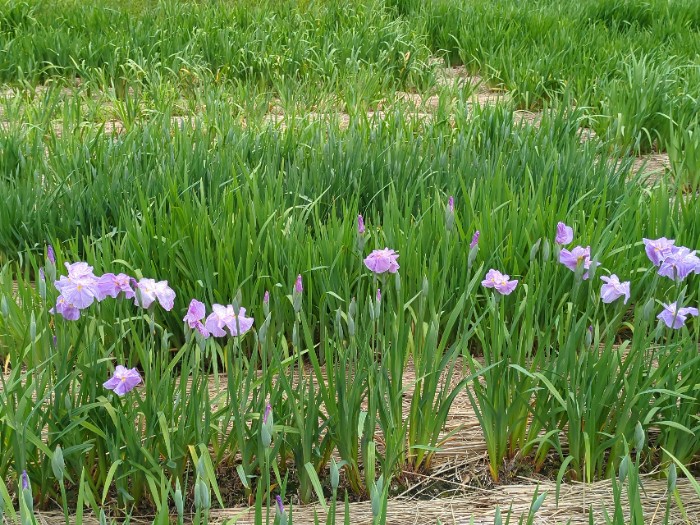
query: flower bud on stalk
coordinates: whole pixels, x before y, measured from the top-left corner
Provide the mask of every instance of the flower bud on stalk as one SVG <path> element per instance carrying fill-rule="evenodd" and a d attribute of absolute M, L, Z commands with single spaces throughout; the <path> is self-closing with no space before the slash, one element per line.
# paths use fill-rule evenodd
<path fill-rule="evenodd" d="M 348 329 L 348 334 L 350 338 L 354 337 L 356 332 L 354 318 L 348 313 L 347 321 Z"/>
<path fill-rule="evenodd" d="M 209 488 L 198 474 L 195 486 L 195 508 L 198 510 L 207 510 L 210 508 L 211 504 L 210 492 Z"/>
<path fill-rule="evenodd" d="M 354 296 L 351 300 L 348 311 L 348 315 L 352 317 L 356 317 L 357 310 L 357 306 L 355 297 Z"/>
<path fill-rule="evenodd" d="M 357 228 L 356 245 L 359 252 L 363 251 L 367 238 L 365 234 L 366 229 L 365 228 L 364 220 L 362 215 L 358 215 L 357 222 Z"/>
<path fill-rule="evenodd" d="M 36 337 L 37 328 L 36 324 L 36 320 L 34 312 L 32 311 L 30 319 L 29 332 L 32 343 L 35 341 Z"/>
<path fill-rule="evenodd" d="M 587 329 L 585 336 L 585 343 L 587 348 L 591 348 L 593 341 L 593 332 L 594 330 L 592 325 L 590 325 Z"/>
<path fill-rule="evenodd" d="M 675 463 L 670 463 L 668 471 L 668 491 L 673 492 L 676 487 L 677 475 L 677 471 Z"/>
<path fill-rule="evenodd" d="M 453 231 L 455 219 L 454 206 L 454 196 L 449 196 L 448 203 L 445 210 L 445 222 L 447 231 L 449 232 Z"/>
<path fill-rule="evenodd" d="M 33 513 L 33 497 L 31 489 L 31 485 L 26 470 L 23 470 L 20 477 L 21 487 L 21 493 L 25 504 L 29 512 L 29 518 L 26 522 L 30 523 L 32 522 L 31 517 Z M 22 522 L 25 522 L 24 517 L 23 518 Z"/>
<path fill-rule="evenodd" d="M 293 347 L 295 348 L 299 348 L 299 338 L 298 327 L 298 323 L 294 323 L 293 328 L 292 335 L 292 339 Z"/>
<path fill-rule="evenodd" d="M 38 284 L 39 294 L 42 300 L 46 300 L 46 285 L 44 269 L 40 267 L 39 272 L 39 280 Z"/>
<path fill-rule="evenodd" d="M 232 302 L 233 309 L 236 315 L 238 315 L 241 303 L 242 303 L 242 293 L 240 289 L 238 289 L 234 298 Z"/>
<path fill-rule="evenodd" d="M 476 258 L 478 251 L 478 244 L 480 235 L 480 231 L 478 229 L 474 234 L 471 241 L 467 264 L 469 270 L 472 266 Z"/>
<path fill-rule="evenodd" d="M 266 290 L 263 297 L 263 310 L 266 317 L 269 315 L 270 311 L 269 300 L 270 302 L 270 296 L 269 291 Z"/>
<path fill-rule="evenodd" d="M 179 478 L 176 478 L 176 486 L 174 494 L 174 501 L 178 517 L 182 518 L 184 515 L 184 502 L 183 495 Z"/>
<path fill-rule="evenodd" d="M 376 294 L 376 298 L 374 308 L 374 318 L 377 319 L 379 318 L 381 311 L 381 291 L 378 287 Z"/>
<path fill-rule="evenodd" d="M 269 448 L 272 442 L 273 426 L 273 417 L 271 405 L 267 404 L 263 417 L 262 421 L 261 434 L 261 438 L 264 448 Z"/>
<path fill-rule="evenodd" d="M 277 495 L 275 499 L 276 501 L 276 511 L 279 521 L 279 525 L 287 525 L 287 518 L 281 496 Z"/>
<path fill-rule="evenodd" d="M 47 255 L 45 267 L 46 269 L 46 274 L 50 282 L 54 282 L 56 279 L 56 260 L 54 250 L 52 245 L 48 245 L 47 250 Z"/>
<path fill-rule="evenodd" d="M 622 460 L 620 464 L 619 471 L 619 479 L 620 483 L 624 483 L 625 480 L 629 469 L 629 457 L 627 454 Z"/>
<path fill-rule="evenodd" d="M 642 451 L 644 445 L 646 440 L 644 431 L 642 426 L 640 422 L 636 423 L 634 435 L 635 443 L 635 449 L 638 453 Z"/>
<path fill-rule="evenodd" d="M 341 310 L 337 308 L 336 312 L 335 323 L 338 339 L 342 341 L 344 338 L 344 331 L 342 325 L 342 317 Z"/>
<path fill-rule="evenodd" d="M 543 261 L 547 261 L 550 259 L 551 251 L 551 245 L 549 240 L 545 238 L 542 245 L 542 255 Z"/>
<path fill-rule="evenodd" d="M 334 492 L 337 491 L 339 484 L 339 468 L 334 458 L 331 458 L 330 475 L 331 487 Z"/>
<path fill-rule="evenodd" d="M 53 473 L 55 477 L 59 482 L 64 479 L 65 469 L 65 464 L 61 446 L 58 444 L 51 459 L 51 464 Z"/>
<path fill-rule="evenodd" d="M 261 326 L 258 332 L 259 341 L 263 344 L 266 340 L 266 336 L 271 322 L 271 317 L 270 313 L 268 313 L 265 320 Z"/>
<path fill-rule="evenodd" d="M 293 298 L 293 308 L 295 313 L 299 313 L 301 310 L 303 290 L 302 277 L 300 274 L 297 277 L 293 290 L 292 296 Z"/>

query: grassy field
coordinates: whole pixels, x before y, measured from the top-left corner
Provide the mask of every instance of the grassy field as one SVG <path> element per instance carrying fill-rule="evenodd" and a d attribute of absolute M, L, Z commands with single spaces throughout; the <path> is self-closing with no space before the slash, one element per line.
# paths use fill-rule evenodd
<path fill-rule="evenodd" d="M 693 0 L 538 0 L 524 5 L 513 0 L 225 2 L 0 1 L 0 476 L 0 522 L 116 523 L 141 517 L 150 522 L 226 522 L 277 523 L 336 523 L 406 523 L 407 504 L 423 508 L 425 524 L 450 521 L 420 505 L 455 505 L 451 522 L 588 523 L 692 523 L 700 520 L 700 321 L 696 309 L 700 302 L 700 205 L 700 12 Z M 577 498 L 579 483 L 599 496 L 562 517 L 555 508 Z M 485 492 L 505 495 L 485 512 L 469 504 Z M 655 159 L 664 167 L 653 172 L 643 163 Z"/>

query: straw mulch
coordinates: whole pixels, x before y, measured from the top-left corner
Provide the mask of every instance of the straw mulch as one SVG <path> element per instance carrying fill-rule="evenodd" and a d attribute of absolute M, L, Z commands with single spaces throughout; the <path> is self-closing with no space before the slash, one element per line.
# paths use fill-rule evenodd
<path fill-rule="evenodd" d="M 554 483 L 511 485 L 498 487 L 497 489 L 480 491 L 461 497 L 423 501 L 391 500 L 388 506 L 388 524 L 402 525 L 415 524 L 462 524 L 493 525 L 497 507 L 499 507 L 504 520 L 509 508 L 512 514 L 511 523 L 528 514 L 536 490 L 548 493 L 541 508 L 537 513 L 534 522 L 543 525 L 568 523 L 575 525 L 589 524 L 589 514 L 593 511 L 594 523 L 604 523 L 604 510 L 613 513 L 613 495 L 610 482 L 600 482 L 593 484 L 566 484 L 561 487 L 559 505 L 555 502 L 555 487 Z M 667 501 L 667 485 L 665 481 L 645 479 L 643 485 L 646 495 L 641 496 L 644 507 L 645 523 L 662 523 Z M 688 481 L 678 483 L 678 492 L 684 507 L 685 514 L 672 502 L 669 524 L 700 523 L 700 499 Z M 240 525 L 254 524 L 254 514 L 248 509 L 226 509 L 212 514 L 212 522 L 221 523 L 232 518 L 239 517 L 236 523 Z M 293 509 L 294 524 L 314 524 L 314 514 L 318 513 L 321 523 L 325 518 L 325 512 L 318 505 Z M 350 522 L 354 525 L 372 524 L 371 504 L 364 502 L 350 505 Z M 339 507 L 336 521 L 342 524 L 344 509 Z M 627 507 L 624 497 L 623 508 Z"/>
<path fill-rule="evenodd" d="M 534 523 L 540 525 L 588 525 L 591 512 L 595 524 L 605 523 L 604 512 L 612 514 L 614 506 L 611 482 L 600 482 L 593 484 L 562 484 L 560 493 L 559 504 L 555 502 L 555 485 L 551 483 L 534 484 L 528 479 L 522 484 L 501 486 L 491 490 L 482 490 L 458 497 L 418 501 L 401 499 L 389 500 L 387 524 L 392 525 L 462 524 L 491 525 L 499 508 L 504 522 L 509 509 L 511 513 L 511 523 L 516 523 L 519 518 L 527 515 L 536 491 L 548 493 L 543 504 L 535 516 Z M 666 481 L 644 478 L 643 483 L 642 500 L 645 524 L 660 524 L 664 522 L 668 494 Z M 679 497 L 683 506 L 682 510 L 672 499 L 668 524 L 700 524 L 700 499 L 688 480 L 679 480 L 677 487 Z M 209 523 L 235 523 L 239 525 L 255 525 L 254 509 L 245 508 L 232 508 L 212 511 Z M 293 523 L 300 525 L 313 525 L 317 514 L 320 523 L 325 523 L 326 512 L 318 505 L 292 508 Z M 350 524 L 363 525 L 372 523 L 371 505 L 367 502 L 350 504 Z M 57 513 L 39 514 L 39 521 L 48 525 L 60 524 L 64 517 Z M 340 502 L 337 509 L 336 523 L 344 523 L 344 505 Z M 94 516 L 83 518 L 83 523 L 92 525 L 99 522 Z M 150 523 L 147 517 L 132 519 L 134 523 Z M 627 519 L 628 511 L 625 496 L 622 507 Z"/>

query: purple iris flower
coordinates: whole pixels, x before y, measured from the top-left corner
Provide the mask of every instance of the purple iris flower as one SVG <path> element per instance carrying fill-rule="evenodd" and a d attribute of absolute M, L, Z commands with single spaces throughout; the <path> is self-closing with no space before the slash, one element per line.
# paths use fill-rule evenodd
<path fill-rule="evenodd" d="M 247 310 L 243 307 L 239 308 L 238 314 L 236 314 L 232 305 L 224 306 L 216 303 L 212 307 L 212 312 L 207 318 L 205 324 L 206 329 L 213 337 L 222 337 L 226 335 L 224 328 L 227 328 L 232 336 L 244 335 L 254 324 L 254 318 L 244 316 Z"/>
<path fill-rule="evenodd" d="M 363 235 L 365 232 L 365 226 L 363 216 L 360 214 L 358 214 L 357 221 L 357 231 L 359 235 Z"/>
<path fill-rule="evenodd" d="M 295 280 L 294 290 L 297 294 L 301 294 L 303 291 L 302 275 L 301 277 L 300 273 L 297 277 L 296 282 Z"/>
<path fill-rule="evenodd" d="M 52 315 L 57 313 L 64 317 L 67 320 L 74 321 L 80 319 L 80 309 L 76 307 L 72 304 L 67 301 L 63 295 L 59 295 L 57 299 L 56 306 L 49 311 Z"/>
<path fill-rule="evenodd" d="M 556 232 L 555 242 L 560 245 L 566 245 L 570 244 L 573 240 L 573 228 L 568 226 L 562 222 L 558 222 L 557 227 L 557 234 Z"/>
<path fill-rule="evenodd" d="M 364 264 L 368 269 L 377 274 L 381 274 L 387 272 L 392 273 L 396 273 L 400 267 L 397 261 L 399 254 L 392 249 L 385 248 L 381 250 L 375 250 L 368 255 L 364 260 Z"/>
<path fill-rule="evenodd" d="M 113 376 L 102 385 L 107 389 L 112 390 L 119 396 L 123 396 L 142 382 L 141 376 L 136 368 L 128 369 L 121 365 L 116 365 Z"/>
<path fill-rule="evenodd" d="M 93 267 L 82 261 L 71 263 L 66 262 L 65 266 L 67 270 L 69 278 L 90 277 L 94 277 Z"/>
<path fill-rule="evenodd" d="M 68 271 L 68 276 L 61 276 L 59 280 L 54 283 L 55 287 L 60 291 L 66 302 L 78 309 L 83 309 L 89 307 L 94 301 L 98 295 L 97 284 L 97 279 L 93 273 L 93 268 L 84 262 L 77 262 L 72 264 L 64 263 Z"/>
<path fill-rule="evenodd" d="M 608 277 L 602 275 L 601 280 L 605 283 L 601 288 L 601 298 L 604 303 L 610 303 L 624 296 L 624 304 L 626 304 L 630 298 L 630 281 L 620 282 L 619 278 L 614 273 Z"/>
<path fill-rule="evenodd" d="M 118 295 L 123 292 L 125 297 L 128 299 L 134 298 L 135 294 L 131 286 L 131 277 L 123 273 L 116 275 L 112 273 L 107 273 L 96 279 L 96 288 L 97 292 L 96 297 L 97 301 L 101 301 L 108 297 L 117 298 Z"/>
<path fill-rule="evenodd" d="M 562 264 L 571 270 L 575 272 L 580 265 L 586 270 L 582 277 L 584 280 L 589 278 L 588 271 L 592 263 L 590 256 L 590 247 L 584 247 L 578 246 L 571 250 L 563 249 L 560 251 L 559 260 Z"/>
<path fill-rule="evenodd" d="M 669 328 L 680 329 L 685 323 L 688 316 L 698 316 L 698 309 L 691 307 L 684 307 L 678 308 L 676 302 L 668 304 L 663 304 L 664 310 L 656 317 L 663 321 Z"/>
<path fill-rule="evenodd" d="M 490 269 L 481 284 L 487 288 L 493 288 L 502 295 L 508 295 L 514 291 L 518 283 L 518 280 L 508 280 L 510 279 L 509 275 L 500 272 L 494 269 Z"/>
<path fill-rule="evenodd" d="M 136 305 L 147 309 L 157 300 L 166 311 L 172 310 L 176 294 L 168 285 L 168 281 L 162 281 L 156 282 L 154 279 L 144 278 L 139 281 L 137 286 L 139 293 L 134 296 Z"/>
<path fill-rule="evenodd" d="M 47 248 L 47 257 L 50 262 L 55 265 L 56 261 L 55 254 L 53 247 L 50 243 Z"/>
<path fill-rule="evenodd" d="M 686 278 L 691 272 L 697 272 L 700 265 L 700 258 L 698 258 L 695 251 L 685 247 L 674 247 L 671 249 L 671 253 L 664 258 L 659 268 L 659 275 L 665 276 L 680 282 Z"/>
<path fill-rule="evenodd" d="M 654 240 L 643 238 L 643 241 L 645 245 L 645 250 L 648 257 L 655 266 L 660 266 L 664 259 L 670 255 L 674 248 L 675 240 L 671 240 L 664 237 Z"/>
<path fill-rule="evenodd" d="M 447 206 L 449 211 L 453 213 L 454 211 L 454 197 L 452 196 L 450 196 L 448 200 L 448 204 Z"/>
<path fill-rule="evenodd" d="M 272 409 L 271 405 L 268 403 L 266 406 L 263 417 L 263 424 L 266 424 L 271 413 Z"/>
<path fill-rule="evenodd" d="M 277 510 L 280 514 L 284 514 L 285 510 L 282 500 L 281 496 L 277 495 L 275 498 L 276 500 L 276 504 Z"/>
<path fill-rule="evenodd" d="M 265 305 L 269 304 L 270 296 L 269 291 L 266 290 L 264 293 L 263 300 L 263 304 Z"/>
<path fill-rule="evenodd" d="M 186 322 L 191 329 L 195 329 L 205 338 L 209 336 L 209 333 L 202 322 L 206 315 L 206 309 L 204 304 L 196 299 L 192 299 L 188 308 L 188 310 L 182 322 Z"/>

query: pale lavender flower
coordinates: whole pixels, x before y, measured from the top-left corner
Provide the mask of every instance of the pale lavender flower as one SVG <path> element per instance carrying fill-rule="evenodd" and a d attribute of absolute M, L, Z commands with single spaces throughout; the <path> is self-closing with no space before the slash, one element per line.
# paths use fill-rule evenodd
<path fill-rule="evenodd" d="M 518 283 L 518 280 L 509 280 L 510 276 L 502 273 L 494 269 L 490 269 L 481 284 L 487 288 L 493 288 L 502 295 L 508 295 L 514 291 Z"/>
<path fill-rule="evenodd" d="M 56 261 L 55 254 L 53 246 L 50 243 L 47 248 L 47 258 L 51 263 L 55 265 Z"/>
<path fill-rule="evenodd" d="M 680 282 L 686 278 L 691 273 L 696 272 L 700 264 L 700 259 L 696 255 L 696 250 L 692 251 L 685 247 L 674 247 L 671 248 L 671 253 L 664 258 L 659 268 L 659 275 L 665 276 Z"/>
<path fill-rule="evenodd" d="M 376 300 L 377 302 L 381 302 L 381 292 L 380 288 L 377 288 L 376 296 Z"/>
<path fill-rule="evenodd" d="M 624 304 L 626 304 L 630 298 L 630 281 L 620 282 L 619 278 L 614 273 L 608 277 L 602 275 L 601 280 L 606 283 L 601 288 L 601 298 L 604 303 L 610 303 L 621 297 L 625 296 Z"/>
<path fill-rule="evenodd" d="M 294 290 L 297 294 L 301 294 L 303 291 L 302 275 L 301 277 L 300 273 L 297 277 L 296 282 L 295 280 Z"/>
<path fill-rule="evenodd" d="M 55 287 L 60 291 L 66 302 L 79 309 L 83 309 L 88 307 L 93 303 L 97 296 L 97 279 L 93 273 L 93 268 L 84 262 L 77 262 L 72 264 L 64 263 L 68 271 L 68 276 L 61 276 L 59 280 L 54 283 Z"/>
<path fill-rule="evenodd" d="M 89 277 L 94 278 L 93 267 L 82 261 L 77 262 L 73 263 L 64 262 L 65 266 L 68 272 L 68 277 L 72 278 Z"/>
<path fill-rule="evenodd" d="M 30 484 L 28 475 L 26 471 L 27 470 L 23 470 L 21 474 L 21 486 L 22 490 L 27 490 L 30 488 Z"/>
<path fill-rule="evenodd" d="M 449 212 L 454 213 L 454 197 L 452 196 L 450 196 L 448 200 L 448 204 L 447 207 Z"/>
<path fill-rule="evenodd" d="M 363 235 L 364 234 L 366 230 L 363 217 L 361 214 L 358 214 L 357 221 L 357 231 L 359 235 Z"/>
<path fill-rule="evenodd" d="M 268 403 L 266 406 L 263 417 L 263 424 L 266 424 L 271 413 L 272 409 L 271 405 Z"/>
<path fill-rule="evenodd" d="M 251 328 L 254 323 L 254 318 L 245 317 L 246 309 L 241 307 L 237 315 L 232 305 L 225 306 L 215 303 L 212 307 L 212 313 L 206 318 L 205 327 L 208 332 L 215 337 L 222 337 L 226 335 L 224 328 L 228 328 L 231 335 L 236 336 L 245 334 Z"/>
<path fill-rule="evenodd" d="M 57 313 L 64 317 L 67 320 L 74 321 L 80 318 L 80 309 L 71 304 L 67 301 L 63 295 L 59 295 L 57 299 L 56 306 L 49 311 L 52 315 Z"/>
<path fill-rule="evenodd" d="M 691 307 L 684 307 L 678 308 L 676 302 L 668 304 L 663 304 L 664 310 L 656 317 L 663 321 L 669 328 L 680 329 L 685 323 L 688 316 L 698 316 L 698 309 Z"/>
<path fill-rule="evenodd" d="M 565 245 L 570 244 L 573 240 L 574 233 L 573 232 L 573 228 L 568 226 L 562 222 L 558 222 L 557 227 L 557 234 L 556 232 L 555 242 L 560 245 Z"/>
<path fill-rule="evenodd" d="M 45 281 L 45 275 L 44 268 L 42 267 L 40 268 L 39 269 L 39 277 L 41 281 Z"/>
<path fill-rule="evenodd" d="M 141 376 L 136 368 L 128 369 L 121 365 L 116 365 L 113 376 L 103 384 L 104 388 L 114 391 L 118 396 L 123 396 L 142 382 Z"/>
<path fill-rule="evenodd" d="M 137 283 L 138 292 L 134 297 L 136 305 L 148 309 L 156 299 L 166 311 L 172 310 L 176 294 L 168 285 L 168 281 L 162 281 L 156 282 L 154 279 L 144 278 Z"/>
<path fill-rule="evenodd" d="M 392 249 L 386 248 L 380 250 L 375 250 L 368 255 L 364 260 L 365 266 L 374 273 L 381 274 L 386 272 L 393 273 L 397 272 L 399 268 L 397 261 L 399 254 Z"/>
<path fill-rule="evenodd" d="M 588 279 L 588 271 L 592 263 L 590 256 L 590 247 L 584 247 L 578 246 L 571 250 L 563 249 L 560 251 L 559 260 L 562 264 L 571 270 L 576 271 L 580 264 L 586 271 L 583 274 L 582 279 Z"/>
<path fill-rule="evenodd" d="M 202 322 L 206 315 L 206 309 L 204 304 L 196 299 L 192 299 L 188 308 L 188 310 L 182 322 L 186 322 L 191 329 L 196 329 L 200 334 L 206 338 L 209 334 Z"/>
<path fill-rule="evenodd" d="M 131 286 L 131 277 L 123 273 L 117 274 L 107 273 L 96 279 L 96 288 L 97 292 L 96 297 L 98 301 L 102 301 L 107 297 L 117 298 L 120 293 L 124 293 L 125 299 L 132 299 L 135 295 L 134 291 Z"/>
<path fill-rule="evenodd" d="M 643 238 L 643 241 L 645 245 L 645 250 L 648 257 L 655 266 L 660 266 L 664 259 L 670 255 L 674 248 L 675 240 L 671 240 L 664 237 L 654 240 Z"/>
<path fill-rule="evenodd" d="M 471 250 L 478 245 L 478 243 L 480 235 L 480 231 L 478 229 L 473 235 L 472 239 L 469 246 L 470 250 Z"/>

